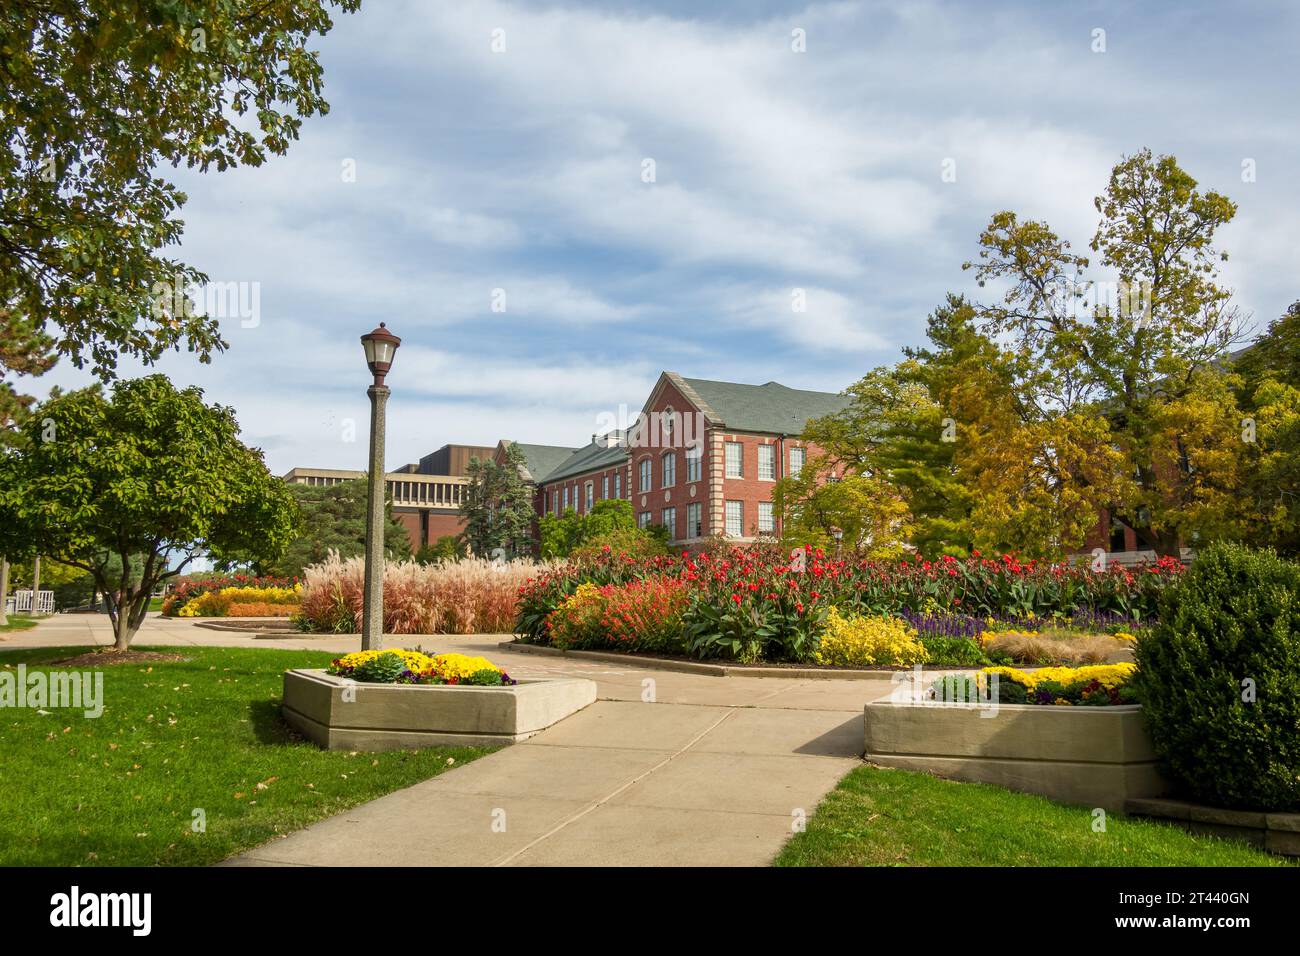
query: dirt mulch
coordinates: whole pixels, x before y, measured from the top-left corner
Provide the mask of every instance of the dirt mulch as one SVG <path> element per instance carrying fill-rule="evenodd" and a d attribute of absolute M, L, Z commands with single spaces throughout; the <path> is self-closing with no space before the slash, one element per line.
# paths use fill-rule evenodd
<path fill-rule="evenodd" d="M 177 662 L 189 659 L 184 655 L 176 653 L 166 653 L 143 651 L 116 651 L 107 649 L 84 653 L 73 657 L 52 662 L 52 666 L 69 667 L 103 667 L 130 664 L 149 664 L 161 662 Z"/>

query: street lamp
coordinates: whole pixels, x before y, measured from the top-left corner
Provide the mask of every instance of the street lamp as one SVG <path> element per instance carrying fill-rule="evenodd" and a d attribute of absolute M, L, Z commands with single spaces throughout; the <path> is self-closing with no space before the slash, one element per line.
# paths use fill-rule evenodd
<path fill-rule="evenodd" d="M 367 391 L 371 404 L 371 412 L 366 533 L 364 599 L 362 638 L 362 650 L 382 648 L 385 503 L 385 406 L 391 390 L 385 385 L 385 377 L 391 367 L 400 339 L 387 330 L 383 321 L 378 327 L 361 338 L 367 364 L 373 376 L 373 382 Z"/>
<path fill-rule="evenodd" d="M 838 527 L 832 527 L 831 532 L 836 544 L 836 558 L 839 559 L 841 555 L 843 534 L 844 534 L 843 530 Z"/>

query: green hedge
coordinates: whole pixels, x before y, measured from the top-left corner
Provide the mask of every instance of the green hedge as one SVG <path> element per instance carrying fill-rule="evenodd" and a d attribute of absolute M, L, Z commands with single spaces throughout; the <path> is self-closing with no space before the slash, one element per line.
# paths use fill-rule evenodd
<path fill-rule="evenodd" d="M 1281 559 L 1270 551 L 1256 551 L 1233 545 L 1214 545 L 1202 552 L 1176 585 L 1163 594 L 1158 625 L 1137 642 L 1135 653 L 1139 668 L 1135 681 L 1153 741 L 1168 774 L 1192 799 L 1226 808 L 1278 811 L 1300 811 L 1300 565 Z"/>

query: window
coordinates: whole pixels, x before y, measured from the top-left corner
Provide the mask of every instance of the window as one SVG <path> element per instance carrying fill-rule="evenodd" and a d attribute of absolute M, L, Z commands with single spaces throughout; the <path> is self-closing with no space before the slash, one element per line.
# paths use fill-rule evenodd
<path fill-rule="evenodd" d="M 609 494 L 610 490 L 610 480 L 608 474 L 602 477 L 602 499 L 608 500 L 610 496 Z"/>
<path fill-rule="evenodd" d="M 652 467 L 650 458 L 644 458 L 639 465 L 640 479 L 639 490 L 646 493 L 652 489 L 652 479 L 651 477 Z"/>
<path fill-rule="evenodd" d="M 590 481 L 585 483 L 585 510 L 589 512 L 592 508 L 594 503 L 594 482 Z"/>
<path fill-rule="evenodd" d="M 799 447 L 795 447 L 790 450 L 790 477 L 798 476 L 806 461 L 806 449 Z"/>
<path fill-rule="evenodd" d="M 758 531 L 762 533 L 774 532 L 775 528 L 773 502 L 760 502 L 758 505 Z"/>
<path fill-rule="evenodd" d="M 676 507 L 663 508 L 662 515 L 662 525 L 669 530 L 669 539 L 677 539 L 676 522 Z"/>
<path fill-rule="evenodd" d="M 675 485 L 676 457 L 675 452 L 664 453 L 661 460 L 662 466 L 662 487 L 671 487 Z"/>
<path fill-rule="evenodd" d="M 774 481 L 776 477 L 776 449 L 774 445 L 759 445 L 758 450 L 758 479 Z"/>
<path fill-rule="evenodd" d="M 641 512 L 638 516 L 638 528 L 645 529 L 650 526 L 652 516 L 650 512 Z"/>
<path fill-rule="evenodd" d="M 614 497 L 619 499 L 623 498 L 621 484 L 621 472 L 614 475 Z"/>
<path fill-rule="evenodd" d="M 730 537 L 742 537 L 744 532 L 744 519 L 743 501 L 725 501 L 725 525 L 726 535 Z"/>
<path fill-rule="evenodd" d="M 687 450 L 686 459 L 686 481 L 689 483 L 701 480 L 702 474 L 702 465 L 703 449 L 700 447 Z"/>
<path fill-rule="evenodd" d="M 727 442 L 725 448 L 725 477 L 730 478 L 738 478 L 743 477 L 743 444 L 735 442 Z"/>
<path fill-rule="evenodd" d="M 702 503 L 693 503 L 687 505 L 686 516 L 686 537 L 691 538 L 697 538 L 702 536 Z"/>
<path fill-rule="evenodd" d="M 563 490 L 563 507 L 566 511 L 569 507 L 570 502 L 569 489 L 566 485 Z"/>
<path fill-rule="evenodd" d="M 557 496 L 555 491 L 551 490 L 549 494 L 549 509 L 552 513 L 557 511 Z"/>

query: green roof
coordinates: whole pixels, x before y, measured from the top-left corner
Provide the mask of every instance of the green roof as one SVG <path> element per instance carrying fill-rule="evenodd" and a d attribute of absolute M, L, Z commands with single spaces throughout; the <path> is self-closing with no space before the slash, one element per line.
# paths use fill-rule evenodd
<path fill-rule="evenodd" d="M 524 476 L 536 483 L 540 483 L 561 464 L 579 450 L 571 447 L 514 443 L 523 454 L 528 474 Z"/>
<path fill-rule="evenodd" d="M 614 467 L 627 460 L 627 449 L 620 444 L 609 446 L 602 440 L 593 442 L 575 452 L 565 461 L 545 477 L 545 481 L 549 482 L 593 471 Z"/>
<path fill-rule="evenodd" d="M 834 393 L 794 389 L 775 382 L 753 385 L 688 378 L 666 373 L 691 401 L 697 400 L 701 411 L 715 422 L 734 430 L 797 436 L 802 433 L 808 421 L 844 410 L 851 403 L 848 397 Z"/>

